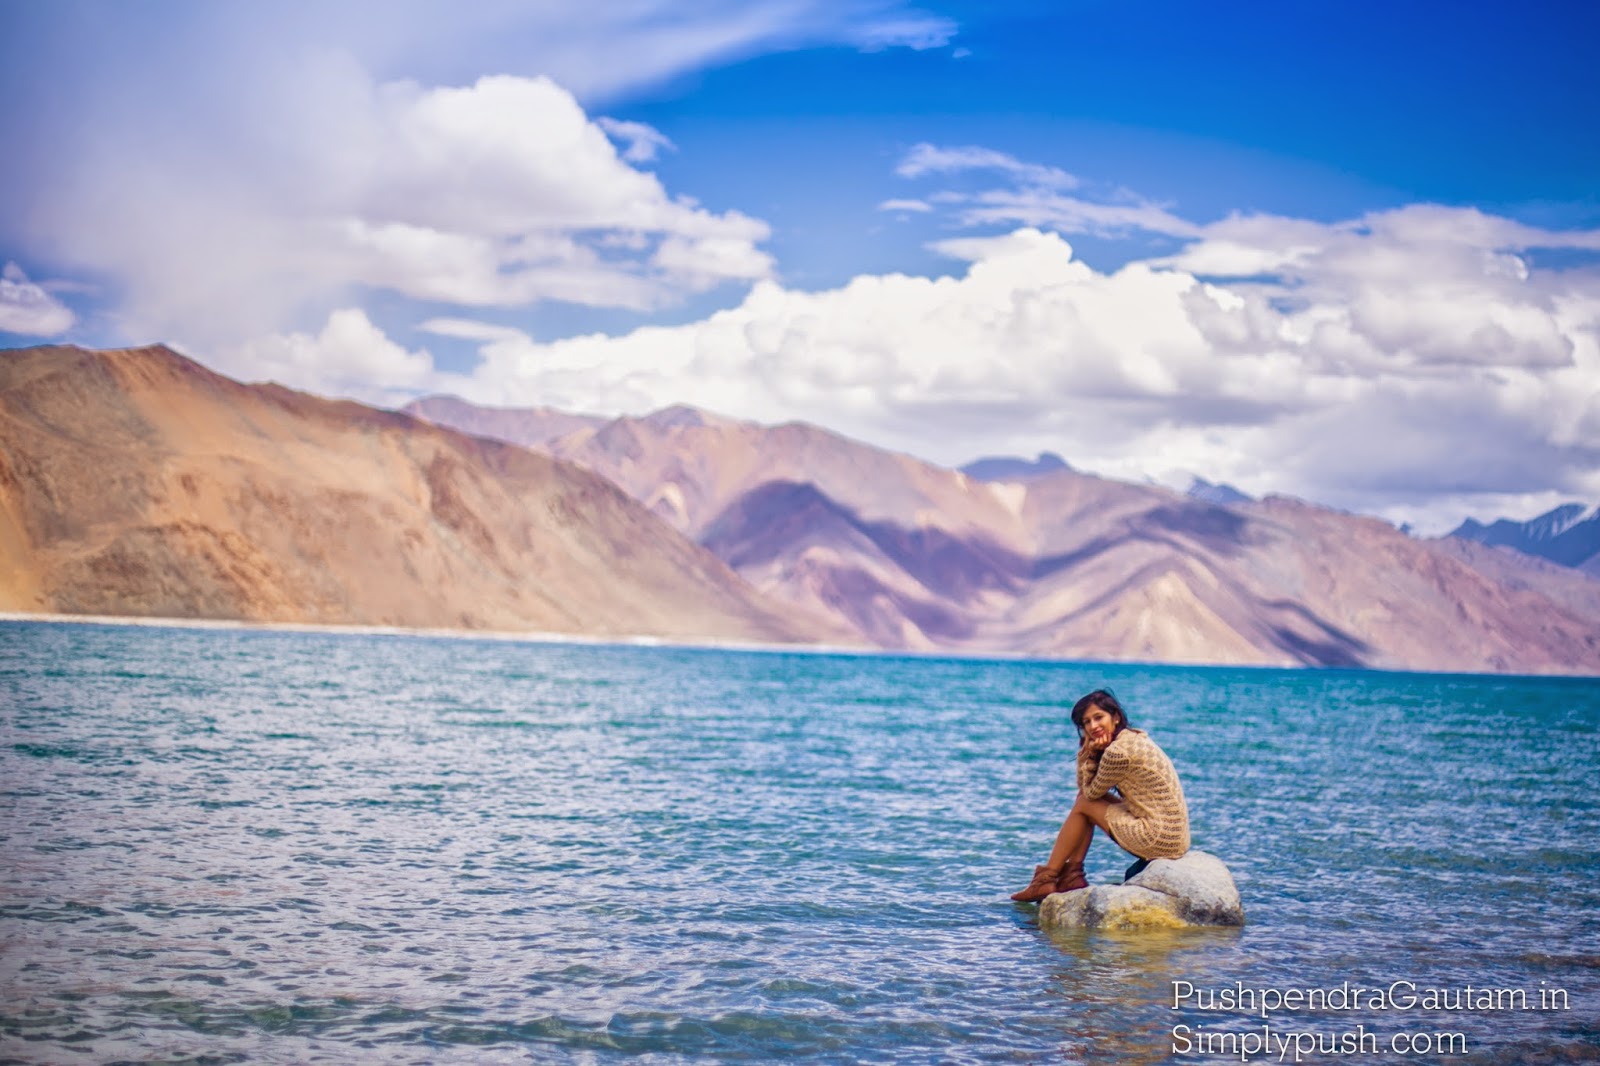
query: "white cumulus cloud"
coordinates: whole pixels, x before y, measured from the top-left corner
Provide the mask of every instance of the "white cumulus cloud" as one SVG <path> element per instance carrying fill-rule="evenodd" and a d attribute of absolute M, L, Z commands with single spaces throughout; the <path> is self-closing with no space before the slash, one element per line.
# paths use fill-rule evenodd
<path fill-rule="evenodd" d="M 550 301 L 641 310 L 658 308 L 727 282 L 746 283 L 771 274 L 767 224 L 735 211 L 711 211 L 668 191 L 656 176 L 633 166 L 565 88 L 544 77 L 492 76 L 464 86 L 426 87 L 406 81 L 376 83 L 347 60 L 329 56 L 304 70 L 296 101 L 268 138 L 240 147 L 240 154 L 178 155 L 144 149 L 117 153 L 115 182 L 87 160 L 82 186 L 63 188 L 36 220 L 61 258 L 122 280 L 127 331 L 218 347 L 281 330 L 288 324 L 348 301 L 357 287 L 455 305 L 519 307 Z M 661 144 L 629 125 L 635 159 L 641 143 Z"/>
<path fill-rule="evenodd" d="M 248 380 L 273 381 L 296 388 L 324 394 L 352 397 L 383 405 L 396 405 L 421 392 L 446 391 L 453 384 L 448 377 L 437 372 L 431 354 L 425 350 L 409 351 L 386 336 L 359 308 L 334 310 L 319 333 L 293 332 L 273 335 L 229 349 L 214 361 L 218 367 Z"/>
<path fill-rule="evenodd" d="M 94 18 L 40 16 L 20 28 L 30 63 L 13 67 L 29 103 L 0 115 L 0 130 L 12 150 L 4 181 L 10 210 L 0 221 L 0 244 L 95 279 L 119 303 L 96 310 L 131 342 L 166 337 L 216 347 L 305 325 L 377 288 L 420 299 L 474 306 L 520 306 L 549 300 L 640 310 L 660 307 L 728 281 L 741 285 L 770 274 L 765 224 L 734 212 L 703 209 L 640 169 L 672 146 L 666 133 L 640 123 L 587 117 L 654 83 L 763 54 L 842 44 L 864 49 L 941 47 L 958 31 L 954 22 L 899 0 L 710 0 L 695 4 L 493 0 L 449 8 L 422 0 L 292 1 L 273 5 L 172 4 L 155 20 L 129 5 L 98 5 Z M 31 79 L 26 71 L 70 69 L 83 77 Z"/>
<path fill-rule="evenodd" d="M 1029 227 L 998 236 L 950 239 L 935 247 L 969 264 L 959 277 L 860 276 L 838 289 L 808 293 L 761 281 L 740 305 L 689 324 L 538 342 L 515 330 L 442 320 L 424 328 L 481 341 L 481 364 L 457 391 L 479 401 L 634 414 L 683 400 L 766 422 L 800 418 L 953 465 L 983 454 L 1058 451 L 1080 467 L 1127 479 L 1190 470 L 1258 494 L 1285 492 L 1436 528 L 1457 521 L 1467 501 L 1531 504 L 1563 495 L 1600 499 L 1600 279 L 1590 272 L 1534 270 L 1515 249 L 1555 244 L 1585 247 L 1596 236 L 1479 225 L 1475 212 L 1458 211 L 1460 226 L 1441 225 L 1440 209 L 1426 208 L 1329 225 L 1283 220 L 1277 280 L 1259 277 L 1260 265 L 1278 221 L 1232 220 L 1209 227 L 1185 255 L 1214 266 L 1213 240 L 1250 276 L 1203 277 L 1172 260 L 1135 262 L 1107 274 L 1077 260 L 1061 236 Z"/>

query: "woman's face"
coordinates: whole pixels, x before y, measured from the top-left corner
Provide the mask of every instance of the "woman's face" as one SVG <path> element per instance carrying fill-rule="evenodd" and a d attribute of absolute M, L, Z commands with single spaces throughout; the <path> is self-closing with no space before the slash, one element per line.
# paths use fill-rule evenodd
<path fill-rule="evenodd" d="M 1110 741 L 1116 733 L 1116 716 L 1097 705 L 1092 705 L 1083 716 L 1083 727 L 1086 738 L 1092 745 L 1102 746 Z"/>

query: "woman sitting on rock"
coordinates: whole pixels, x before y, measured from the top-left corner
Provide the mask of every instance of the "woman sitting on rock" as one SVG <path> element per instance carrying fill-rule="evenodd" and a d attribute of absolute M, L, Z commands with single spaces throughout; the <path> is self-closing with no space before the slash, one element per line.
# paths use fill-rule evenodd
<path fill-rule="evenodd" d="M 1077 766 L 1078 795 L 1057 836 L 1047 864 L 1036 867 L 1032 883 L 1010 898 L 1019 902 L 1036 902 L 1051 894 L 1089 887 L 1084 874 L 1084 862 L 1096 825 L 1102 828 L 1118 845 L 1141 859 L 1180 858 L 1190 849 L 1190 835 L 1187 809 L 1179 778 L 1168 756 L 1142 731 L 1130 727 L 1122 706 L 1108 690 L 1095 690 L 1079 700 L 1070 714 L 1080 739 Z"/>

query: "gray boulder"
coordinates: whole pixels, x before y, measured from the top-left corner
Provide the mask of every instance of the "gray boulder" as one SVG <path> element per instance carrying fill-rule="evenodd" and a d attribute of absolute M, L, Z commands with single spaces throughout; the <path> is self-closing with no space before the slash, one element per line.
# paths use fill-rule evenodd
<path fill-rule="evenodd" d="M 1137 929 L 1244 925 L 1241 897 L 1227 866 L 1211 854 L 1192 850 L 1179 860 L 1157 859 L 1123 885 L 1100 885 L 1047 897 L 1040 905 L 1039 921 L 1042 928 Z"/>

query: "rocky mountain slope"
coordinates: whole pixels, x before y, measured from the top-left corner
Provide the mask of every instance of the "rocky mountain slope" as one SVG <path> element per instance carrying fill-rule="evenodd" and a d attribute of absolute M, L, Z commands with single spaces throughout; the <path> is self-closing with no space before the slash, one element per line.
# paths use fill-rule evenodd
<path fill-rule="evenodd" d="M 63 346 L 0 352 L 0 609 L 14 611 L 522 630 L 765 641 L 835 639 L 841 634 L 793 609 L 778 613 L 713 554 L 675 532 L 605 479 L 544 455 L 350 402 L 333 402 L 272 385 L 250 386 L 222 377 L 164 347 L 97 352 Z"/>
<path fill-rule="evenodd" d="M 1600 600 L 1505 559 L 1481 567 L 1452 547 L 1412 539 L 1381 522 L 1281 498 L 1221 504 L 1151 486 L 1110 481 L 1063 468 L 1027 470 L 1025 479 L 986 482 L 797 423 L 766 428 L 682 407 L 575 431 L 543 446 L 607 477 L 724 560 L 772 599 L 831 619 L 865 641 L 882 647 L 1201 663 L 1346 665 L 1441 670 L 1600 673 Z"/>

